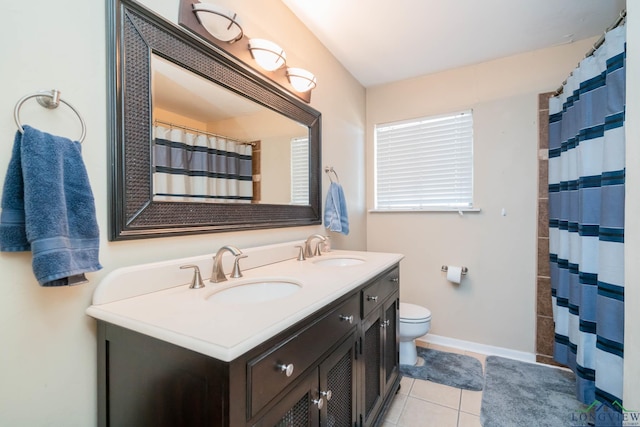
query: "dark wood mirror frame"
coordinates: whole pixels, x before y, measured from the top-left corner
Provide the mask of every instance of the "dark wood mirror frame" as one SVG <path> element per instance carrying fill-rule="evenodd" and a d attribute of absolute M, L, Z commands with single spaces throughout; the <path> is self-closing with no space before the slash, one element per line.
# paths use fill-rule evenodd
<path fill-rule="evenodd" d="M 109 240 L 118 240 L 243 230 L 313 225 L 321 223 L 320 175 L 321 171 L 321 114 L 282 89 L 222 50 L 195 38 L 184 30 L 132 0 L 108 0 L 108 94 L 110 161 L 110 184 L 111 204 L 109 230 Z M 180 66 L 308 127 L 310 148 L 309 206 L 255 204 L 167 202 L 153 202 L 152 197 L 152 127 L 150 61 L 152 52 Z"/>

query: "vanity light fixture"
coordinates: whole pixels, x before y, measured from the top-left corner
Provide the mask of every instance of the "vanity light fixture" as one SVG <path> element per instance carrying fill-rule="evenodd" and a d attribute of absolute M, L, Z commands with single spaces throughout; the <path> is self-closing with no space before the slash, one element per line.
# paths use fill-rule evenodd
<path fill-rule="evenodd" d="M 307 70 L 300 68 L 296 68 L 288 67 L 286 71 L 287 76 L 289 81 L 295 90 L 299 92 L 307 92 L 315 88 L 317 84 L 316 76 Z"/>
<path fill-rule="evenodd" d="M 234 43 L 242 38 L 244 34 L 237 14 L 231 11 L 225 10 L 215 5 L 208 3 L 193 3 L 193 10 L 199 22 L 207 31 L 212 36 L 219 40 L 230 43 Z"/>
<path fill-rule="evenodd" d="M 286 55 L 283 49 L 276 44 L 268 40 L 262 39 L 254 39 L 249 39 L 249 49 L 252 57 L 257 62 L 259 66 L 268 71 L 274 71 L 282 67 L 286 62 Z"/>

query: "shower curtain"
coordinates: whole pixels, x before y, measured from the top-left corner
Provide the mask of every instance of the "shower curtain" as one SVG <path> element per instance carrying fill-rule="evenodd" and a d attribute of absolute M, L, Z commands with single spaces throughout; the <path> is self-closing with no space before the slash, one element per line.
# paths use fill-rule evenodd
<path fill-rule="evenodd" d="M 625 177 L 625 26 L 619 26 L 606 34 L 604 44 L 591 56 L 584 59 L 568 78 L 561 95 L 550 99 L 549 150 L 549 209 L 551 280 L 555 329 L 554 359 L 558 362 L 568 366 L 575 372 L 577 380 L 577 399 L 588 405 L 598 402 L 618 411 L 622 409 L 624 333 L 624 211 Z"/>
<path fill-rule="evenodd" d="M 250 203 L 253 197 L 252 172 L 252 146 L 223 138 L 191 133 L 178 128 L 166 128 L 162 126 L 154 126 L 153 173 L 153 192 L 155 201 L 177 201 Z"/>

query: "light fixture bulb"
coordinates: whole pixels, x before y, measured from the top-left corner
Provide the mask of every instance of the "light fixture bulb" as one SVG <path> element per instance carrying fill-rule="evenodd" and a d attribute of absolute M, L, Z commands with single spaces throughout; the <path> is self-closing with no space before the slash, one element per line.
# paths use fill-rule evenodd
<path fill-rule="evenodd" d="M 286 55 L 283 49 L 276 44 L 268 40 L 260 39 L 249 39 L 249 49 L 252 56 L 259 66 L 268 71 L 274 71 L 283 66 L 286 62 Z"/>
<path fill-rule="evenodd" d="M 207 31 L 210 34 L 217 39 L 225 42 L 232 43 L 239 40 L 243 37 L 243 32 L 239 18 L 236 13 L 221 8 L 215 5 L 208 3 L 193 3 L 193 10 L 200 23 Z"/>
<path fill-rule="evenodd" d="M 306 92 L 311 90 L 315 88 L 317 84 L 316 76 L 307 70 L 299 68 L 295 68 L 289 67 L 287 70 L 287 76 L 291 84 L 296 91 L 301 92 Z"/>

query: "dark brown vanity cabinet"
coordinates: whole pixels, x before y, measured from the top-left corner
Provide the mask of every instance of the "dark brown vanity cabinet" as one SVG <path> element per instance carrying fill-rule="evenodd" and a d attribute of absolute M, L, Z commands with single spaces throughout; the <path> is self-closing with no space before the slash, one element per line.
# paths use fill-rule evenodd
<path fill-rule="evenodd" d="M 291 427 L 306 426 L 359 427 L 382 424 L 383 414 L 399 385 L 397 328 L 398 324 L 398 268 L 394 267 L 231 362 L 224 362 L 184 348 L 102 321 L 98 321 L 99 427 L 238 426 Z"/>

